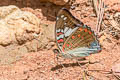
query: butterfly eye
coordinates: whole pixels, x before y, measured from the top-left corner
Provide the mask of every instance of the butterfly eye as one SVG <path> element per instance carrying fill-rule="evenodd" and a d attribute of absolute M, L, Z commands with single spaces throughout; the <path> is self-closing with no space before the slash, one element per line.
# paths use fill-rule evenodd
<path fill-rule="evenodd" d="M 53 51 L 55 54 L 59 54 L 60 53 L 58 49 L 53 49 Z"/>

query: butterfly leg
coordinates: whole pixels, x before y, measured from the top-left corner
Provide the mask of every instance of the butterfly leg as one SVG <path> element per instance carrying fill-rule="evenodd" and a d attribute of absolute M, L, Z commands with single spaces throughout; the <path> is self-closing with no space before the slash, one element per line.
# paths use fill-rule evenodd
<path fill-rule="evenodd" d="M 61 65 L 64 69 L 65 66 L 63 64 L 62 65 L 60 60 L 59 62 L 60 53 L 58 49 L 55 49 L 53 50 L 54 54 L 54 61 L 57 65 Z M 55 56 L 55 54 L 56 54 L 56 55 Z"/>
<path fill-rule="evenodd" d="M 83 59 L 77 59 L 77 62 L 79 66 L 80 66 L 82 71 L 81 71 L 83 78 L 83 80 L 87 80 L 87 73 L 86 75 L 87 70 L 83 67 L 82 66 L 79 62 L 85 60 L 85 58 L 81 58 Z"/>
<path fill-rule="evenodd" d="M 59 54 L 56 55 L 57 65 L 60 65 L 64 68 L 66 67 L 60 62 L 62 61 L 59 61 Z M 58 63 L 59 63 L 60 64 L 58 64 Z"/>

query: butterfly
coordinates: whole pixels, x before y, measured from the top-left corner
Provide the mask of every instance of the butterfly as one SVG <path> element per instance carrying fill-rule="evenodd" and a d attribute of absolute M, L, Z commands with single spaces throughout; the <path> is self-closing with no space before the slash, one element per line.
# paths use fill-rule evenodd
<path fill-rule="evenodd" d="M 63 56 L 65 58 L 77 58 L 89 56 L 90 54 L 97 53 L 100 51 L 101 51 L 101 47 L 98 41 L 97 37 L 93 31 L 92 32 L 91 28 L 86 25 L 83 25 L 85 24 L 73 16 L 70 12 L 70 11 L 65 8 L 62 8 L 58 13 L 56 19 L 55 30 L 55 34 L 56 42 L 58 49 L 56 49 L 52 50 L 56 53 L 59 53 L 56 55 Z"/>

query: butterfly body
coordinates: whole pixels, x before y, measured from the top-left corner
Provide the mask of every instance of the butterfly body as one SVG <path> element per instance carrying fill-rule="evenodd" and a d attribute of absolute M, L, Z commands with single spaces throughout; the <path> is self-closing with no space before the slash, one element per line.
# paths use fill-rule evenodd
<path fill-rule="evenodd" d="M 66 58 L 78 58 L 88 56 L 92 53 L 96 53 L 100 51 L 101 49 L 101 48 L 98 41 L 96 36 L 92 30 L 91 29 L 91 28 L 86 25 L 85 25 L 79 20 L 74 17 L 67 9 L 63 8 L 58 12 L 58 13 L 56 21 L 55 30 L 55 34 L 57 46 L 58 46 L 60 55 Z"/>

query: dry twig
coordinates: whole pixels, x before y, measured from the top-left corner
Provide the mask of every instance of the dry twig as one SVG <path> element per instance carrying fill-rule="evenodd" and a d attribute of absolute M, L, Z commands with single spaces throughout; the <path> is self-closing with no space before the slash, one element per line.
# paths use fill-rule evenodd
<path fill-rule="evenodd" d="M 97 34 L 99 34 L 101 27 L 100 27 L 102 23 L 104 12 L 104 10 L 105 6 L 103 1 L 101 0 L 99 0 L 99 3 L 97 0 L 93 0 L 94 7 L 96 12 L 97 18 L 96 30 Z M 97 4 L 98 4 L 98 5 L 97 6 Z M 104 23 L 104 25 L 105 25 L 105 24 Z"/>

